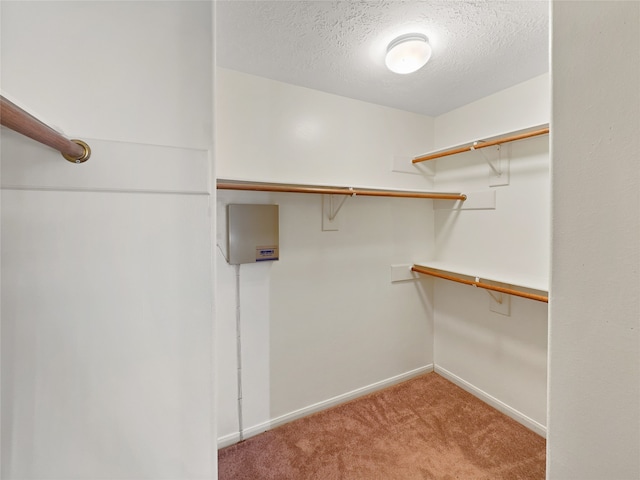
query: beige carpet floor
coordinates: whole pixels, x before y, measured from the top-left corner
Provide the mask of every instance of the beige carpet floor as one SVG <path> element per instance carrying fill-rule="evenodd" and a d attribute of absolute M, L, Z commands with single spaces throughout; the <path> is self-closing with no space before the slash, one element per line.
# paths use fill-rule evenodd
<path fill-rule="evenodd" d="M 435 373 L 428 373 L 411 380 L 279 427 L 219 451 L 219 480 L 423 480 L 427 479 L 450 480 L 541 480 L 545 478 L 545 439 L 504 415 Z"/>

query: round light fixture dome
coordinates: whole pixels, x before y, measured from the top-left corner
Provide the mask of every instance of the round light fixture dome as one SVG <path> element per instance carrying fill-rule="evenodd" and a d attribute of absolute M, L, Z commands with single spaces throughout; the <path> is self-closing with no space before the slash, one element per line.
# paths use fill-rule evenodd
<path fill-rule="evenodd" d="M 385 61 L 386 66 L 393 72 L 401 74 L 406 74 L 414 72 L 418 70 L 426 64 L 431 56 L 432 50 L 425 35 L 417 33 L 410 33 L 396 38 L 388 45 Z"/>

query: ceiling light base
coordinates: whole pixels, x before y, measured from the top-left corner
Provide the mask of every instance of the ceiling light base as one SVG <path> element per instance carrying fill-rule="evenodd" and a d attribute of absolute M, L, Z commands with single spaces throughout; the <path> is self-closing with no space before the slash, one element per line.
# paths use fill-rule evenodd
<path fill-rule="evenodd" d="M 396 38 L 388 45 L 385 63 L 388 69 L 395 73 L 402 74 L 412 73 L 420 69 L 427 63 L 431 56 L 432 50 L 426 35 L 418 33 L 409 33 Z"/>

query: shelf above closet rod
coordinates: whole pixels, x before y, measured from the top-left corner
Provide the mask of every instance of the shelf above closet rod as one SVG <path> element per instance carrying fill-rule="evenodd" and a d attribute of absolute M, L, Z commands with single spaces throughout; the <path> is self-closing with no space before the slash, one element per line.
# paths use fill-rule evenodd
<path fill-rule="evenodd" d="M 414 272 L 448 280 L 489 290 L 507 294 L 538 301 L 548 303 L 548 297 L 543 295 L 534 294 L 510 288 L 501 287 L 481 282 L 476 277 L 476 281 L 469 280 L 419 266 L 420 265 L 415 265 L 410 269 Z"/>
<path fill-rule="evenodd" d="M 417 157 L 412 160 L 412 163 L 417 163 L 432 160 L 443 157 L 479 149 L 519 140 L 547 134 L 549 133 L 549 128 L 545 127 L 531 131 L 510 135 L 503 136 L 484 141 L 479 141 L 466 144 L 462 146 L 423 155 Z"/>
<path fill-rule="evenodd" d="M 437 199 L 442 200 L 466 200 L 466 195 L 459 193 L 448 193 L 426 192 L 394 190 L 370 189 L 342 187 L 308 186 L 289 184 L 263 183 L 253 182 L 244 182 L 217 180 L 217 189 L 228 190 L 260 191 L 271 192 L 322 194 L 354 196 L 376 196 L 410 198 Z"/>
<path fill-rule="evenodd" d="M 31 115 L 4 97 L 0 95 L 0 121 L 1 125 L 6 127 L 60 152 L 65 159 L 73 163 L 82 163 L 89 159 L 91 152 L 90 148 L 86 143 L 79 140 L 70 140 L 65 137 L 55 130 Z"/>

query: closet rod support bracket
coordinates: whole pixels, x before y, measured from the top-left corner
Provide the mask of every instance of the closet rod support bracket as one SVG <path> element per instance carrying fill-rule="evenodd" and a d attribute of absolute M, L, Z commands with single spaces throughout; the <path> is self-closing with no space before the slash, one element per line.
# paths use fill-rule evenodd
<path fill-rule="evenodd" d="M 486 291 L 493 299 L 496 303 L 501 304 L 503 303 L 504 299 L 504 295 L 501 293 L 496 294 L 493 292 L 489 290 L 486 290 Z"/>
<path fill-rule="evenodd" d="M 469 150 L 480 152 L 488 165 L 496 176 L 500 177 L 503 173 L 502 169 L 501 154 L 501 148 L 500 144 L 496 145 L 498 156 L 497 163 L 497 167 L 494 163 L 485 153 L 484 149 L 478 149 L 474 148 L 481 142 L 475 141 Z"/>
<path fill-rule="evenodd" d="M 334 205 L 334 198 L 336 195 L 331 194 L 329 197 L 330 204 L 329 219 L 331 221 L 333 221 L 336 217 L 342 207 L 345 203 L 349 196 L 342 196 L 342 198 L 338 204 L 337 207 Z M 355 192 L 354 194 L 351 196 L 355 196 Z"/>
<path fill-rule="evenodd" d="M 75 139 L 71 139 L 70 141 L 80 146 L 84 149 L 84 153 L 79 157 L 75 157 L 65 153 L 62 153 L 62 156 L 68 161 L 72 163 L 78 164 L 86 162 L 90 158 L 91 154 L 91 150 L 88 144 L 81 140 Z"/>

